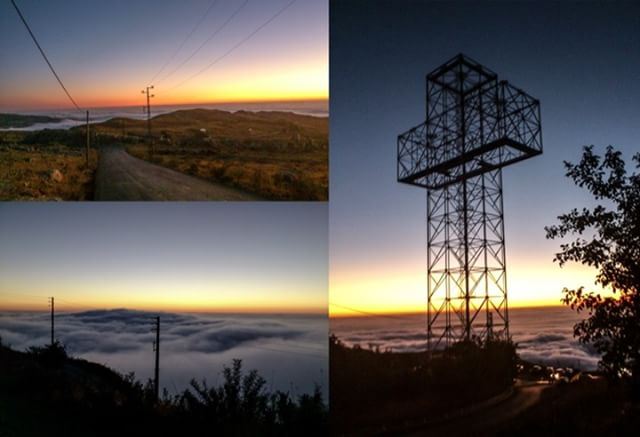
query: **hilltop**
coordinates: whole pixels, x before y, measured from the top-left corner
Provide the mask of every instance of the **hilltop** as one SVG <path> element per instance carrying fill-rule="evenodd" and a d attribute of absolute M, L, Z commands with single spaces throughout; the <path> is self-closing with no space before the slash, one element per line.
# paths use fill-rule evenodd
<path fill-rule="evenodd" d="M 152 135 L 162 143 L 189 146 L 197 145 L 185 140 L 197 138 L 205 139 L 209 138 L 211 142 L 222 141 L 241 143 L 253 142 L 266 143 L 278 142 L 292 146 L 309 143 L 319 147 L 326 147 L 328 140 L 328 118 L 311 116 L 279 111 L 242 111 L 232 112 L 208 109 L 187 109 L 152 117 Z M 147 121 L 118 117 L 92 126 L 100 133 L 117 136 L 130 135 L 145 137 L 147 133 Z"/>

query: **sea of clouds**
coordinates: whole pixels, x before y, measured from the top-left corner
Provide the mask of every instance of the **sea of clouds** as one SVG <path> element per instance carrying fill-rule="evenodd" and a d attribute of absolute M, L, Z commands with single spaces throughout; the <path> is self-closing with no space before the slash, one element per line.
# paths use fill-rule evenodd
<path fill-rule="evenodd" d="M 288 391 L 295 395 L 312 391 L 315 384 L 320 385 L 326 395 L 328 388 L 327 374 L 328 356 L 327 334 L 328 324 L 326 316 L 286 315 L 254 315 L 155 313 L 118 309 L 56 314 L 55 322 L 55 337 L 64 344 L 72 355 L 105 364 L 121 373 L 135 372 L 137 378 L 144 381 L 152 376 L 154 361 L 153 342 L 155 338 L 155 315 L 161 316 L 160 361 L 160 384 L 173 394 L 187 387 L 191 378 L 206 379 L 211 385 L 220 382 L 222 367 L 231 364 L 233 359 L 242 359 L 245 369 L 256 369 L 267 381 L 267 388 Z M 43 313 L 5 312 L 0 315 L 0 336 L 4 344 L 18 350 L 50 343 L 50 315 Z"/>
<path fill-rule="evenodd" d="M 599 359 L 597 352 L 591 346 L 581 344 L 573 336 L 573 326 L 579 319 L 576 314 L 566 308 L 538 308 L 534 309 L 510 309 L 510 331 L 520 357 L 531 362 L 558 367 L 572 367 L 584 370 L 596 370 Z M 364 348 L 379 348 L 383 350 L 389 349 L 399 352 L 409 352 L 425 350 L 427 346 L 426 325 L 426 315 L 409 315 L 405 316 L 337 318 L 331 319 L 331 332 L 348 345 L 359 345 Z"/>

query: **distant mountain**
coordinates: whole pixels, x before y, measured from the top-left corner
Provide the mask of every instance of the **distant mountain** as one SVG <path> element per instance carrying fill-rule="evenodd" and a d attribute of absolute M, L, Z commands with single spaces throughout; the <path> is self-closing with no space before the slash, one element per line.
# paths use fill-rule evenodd
<path fill-rule="evenodd" d="M 306 140 L 318 144 L 328 144 L 328 118 L 311 116 L 279 111 L 243 111 L 231 112 L 219 110 L 201 109 L 189 109 L 156 116 L 151 119 L 152 136 L 170 138 L 174 140 L 194 135 L 209 136 L 215 139 L 223 139 L 239 142 L 282 142 Z M 98 132 L 113 135 L 121 135 L 124 131 L 128 135 L 146 136 L 147 132 L 147 121 L 124 118 L 118 117 L 93 126 Z"/>
<path fill-rule="evenodd" d="M 21 128 L 30 126 L 37 123 L 48 123 L 57 122 L 62 119 L 47 116 L 31 115 L 26 115 L 7 113 L 0 113 L 0 129 L 15 128 Z"/>

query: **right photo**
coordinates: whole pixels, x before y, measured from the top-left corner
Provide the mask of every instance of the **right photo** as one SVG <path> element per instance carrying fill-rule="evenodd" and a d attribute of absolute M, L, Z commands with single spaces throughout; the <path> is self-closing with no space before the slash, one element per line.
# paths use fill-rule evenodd
<path fill-rule="evenodd" d="M 329 235 L 330 387 L 331 434 L 342 435 L 630 435 L 640 427 L 640 158 L 639 134 L 640 5 L 630 2 L 406 2 L 347 0 L 330 2 L 330 184 Z"/>

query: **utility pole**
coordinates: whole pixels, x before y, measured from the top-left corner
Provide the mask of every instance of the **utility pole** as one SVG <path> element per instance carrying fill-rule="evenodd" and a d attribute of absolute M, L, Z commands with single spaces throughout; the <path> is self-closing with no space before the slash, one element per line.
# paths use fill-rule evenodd
<path fill-rule="evenodd" d="M 160 318 L 158 315 L 156 318 L 156 339 L 154 343 L 155 359 L 154 387 L 155 393 L 156 403 L 159 399 L 159 354 L 160 332 Z"/>
<path fill-rule="evenodd" d="M 51 317 L 51 346 L 55 345 L 54 344 L 54 297 L 50 297 Z"/>
<path fill-rule="evenodd" d="M 147 116 L 147 136 L 150 149 L 151 156 L 153 156 L 153 145 L 151 135 L 151 118 L 150 103 L 150 99 L 154 97 L 154 95 L 150 93 L 150 89 L 152 89 L 155 87 L 152 85 L 146 87 L 146 91 L 142 90 L 142 94 L 146 94 L 146 99 L 147 101 L 146 108 L 143 107 L 143 110 L 146 110 Z"/>
<path fill-rule="evenodd" d="M 89 154 L 90 142 L 89 121 L 89 112 L 87 109 L 86 114 L 86 167 L 89 168 Z"/>

